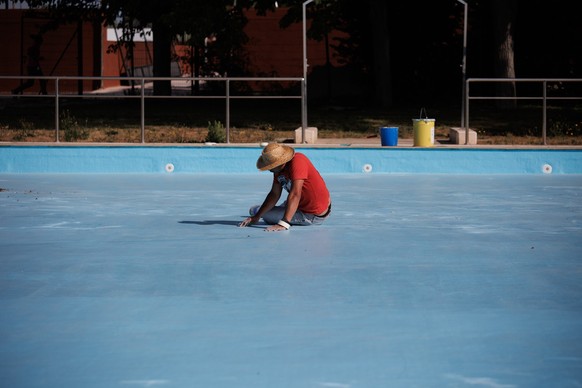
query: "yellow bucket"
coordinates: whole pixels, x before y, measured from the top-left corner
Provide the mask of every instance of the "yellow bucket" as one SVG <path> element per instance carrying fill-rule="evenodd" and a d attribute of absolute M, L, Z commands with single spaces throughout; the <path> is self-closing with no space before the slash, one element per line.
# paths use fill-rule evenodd
<path fill-rule="evenodd" d="M 413 145 L 416 147 L 432 147 L 434 143 L 435 119 L 426 118 L 426 111 L 425 114 L 425 118 L 422 118 L 422 112 L 424 111 L 424 107 L 420 113 L 421 118 L 417 119 L 413 119 L 413 132 L 414 140 Z"/>

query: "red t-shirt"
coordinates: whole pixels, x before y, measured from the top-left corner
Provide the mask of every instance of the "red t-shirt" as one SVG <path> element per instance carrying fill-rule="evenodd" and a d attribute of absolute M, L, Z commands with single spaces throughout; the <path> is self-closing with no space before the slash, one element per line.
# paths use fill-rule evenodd
<path fill-rule="evenodd" d="M 329 192 L 324 181 L 319 173 L 310 161 L 304 154 L 296 152 L 292 160 L 286 164 L 285 168 L 281 172 L 274 174 L 274 180 L 279 183 L 289 192 L 291 188 L 292 181 L 297 180 L 304 180 L 300 201 L 298 209 L 305 213 L 314 214 L 321 214 L 327 210 L 330 202 L 330 197 Z"/>

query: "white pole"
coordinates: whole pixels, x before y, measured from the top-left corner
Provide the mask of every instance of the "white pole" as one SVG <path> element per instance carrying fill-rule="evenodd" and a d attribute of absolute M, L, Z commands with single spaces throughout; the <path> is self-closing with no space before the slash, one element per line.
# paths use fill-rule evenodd
<path fill-rule="evenodd" d="M 466 126 L 465 117 L 465 107 L 466 85 L 466 67 L 467 45 L 467 37 L 468 15 L 468 5 L 466 1 L 462 0 L 456 0 L 460 3 L 464 5 L 464 20 L 463 45 L 462 68 L 462 92 L 461 123 L 461 127 L 465 130 L 466 140 L 465 144 L 468 144 L 469 136 L 469 130 Z"/>
<path fill-rule="evenodd" d="M 302 88 L 303 86 L 302 101 L 303 104 L 302 109 L 302 143 L 306 143 L 305 134 L 308 125 L 307 120 L 307 66 L 308 68 L 307 59 L 307 37 L 306 14 L 306 6 L 315 0 L 307 0 L 303 2 L 302 8 L 302 12 L 303 42 L 303 79 Z"/>

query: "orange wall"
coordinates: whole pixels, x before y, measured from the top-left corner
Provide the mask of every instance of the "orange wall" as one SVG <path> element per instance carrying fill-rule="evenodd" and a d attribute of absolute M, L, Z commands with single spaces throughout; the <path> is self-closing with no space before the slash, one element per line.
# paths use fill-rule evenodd
<path fill-rule="evenodd" d="M 260 74 L 283 77 L 301 77 L 303 73 L 303 39 L 302 24 L 298 23 L 283 29 L 279 27 L 279 21 L 288 10 L 279 7 L 275 12 L 269 13 L 265 16 L 258 16 L 251 10 L 247 15 L 249 21 L 245 30 L 250 39 L 245 48 L 249 56 L 250 62 L 249 70 L 258 75 Z M 312 40 L 307 40 L 307 55 L 310 68 L 324 65 L 326 58 L 324 41 L 320 42 Z M 333 65 L 337 65 L 332 49 L 331 61 Z M 335 32 L 330 39 L 339 34 Z"/>
<path fill-rule="evenodd" d="M 13 76 L 26 75 L 26 51 L 33 41 L 31 35 L 37 34 L 50 21 L 37 13 L 33 14 L 18 10 L 1 10 L 0 15 L 0 34 L 3 38 L 3 46 L 0 52 L 0 74 Z M 45 76 L 74 76 L 79 75 L 78 64 L 77 23 L 61 26 L 56 30 L 48 30 L 43 35 L 43 43 L 41 47 L 41 66 Z M 100 43 L 94 39 L 94 29 L 92 25 L 85 22 L 82 26 L 83 43 L 82 56 L 82 76 L 100 75 L 99 50 L 95 50 Z M 12 81 L 0 81 L 0 90 L 4 92 L 13 88 L 19 84 L 18 80 Z M 64 82 L 60 85 L 62 90 L 72 92 L 77 92 L 77 81 L 72 82 Z M 87 90 L 92 90 L 95 86 L 93 82 L 85 81 L 83 87 Z M 28 92 L 38 92 L 38 82 Z M 49 82 L 48 86 L 49 92 L 54 89 L 53 83 Z"/>

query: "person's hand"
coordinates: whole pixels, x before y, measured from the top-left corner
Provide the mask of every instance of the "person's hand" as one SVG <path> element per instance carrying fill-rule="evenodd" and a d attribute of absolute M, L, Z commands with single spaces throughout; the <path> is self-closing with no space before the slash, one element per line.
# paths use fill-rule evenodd
<path fill-rule="evenodd" d="M 246 219 L 242 221 L 239 225 L 239 227 L 245 227 L 251 224 L 258 222 L 259 220 L 254 217 L 247 217 Z"/>
<path fill-rule="evenodd" d="M 264 230 L 267 232 L 275 232 L 288 230 L 286 228 L 280 225 L 276 224 L 271 226 L 270 226 Z"/>

